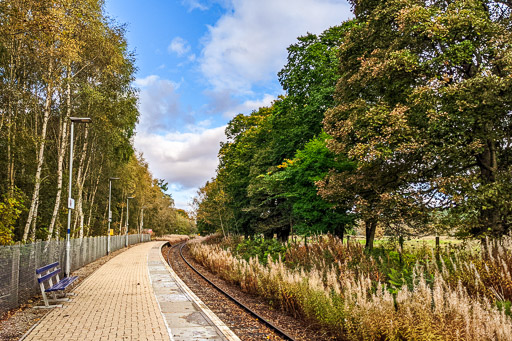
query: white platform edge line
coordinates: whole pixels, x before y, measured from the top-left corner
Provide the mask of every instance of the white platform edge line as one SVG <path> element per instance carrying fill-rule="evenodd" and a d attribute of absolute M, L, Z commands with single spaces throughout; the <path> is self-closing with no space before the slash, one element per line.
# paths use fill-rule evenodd
<path fill-rule="evenodd" d="M 160 313 L 161 315 L 169 335 L 170 341 L 175 341 L 173 337 L 172 331 L 167 322 L 164 314 L 161 307 L 155 292 L 154 289 L 151 276 L 149 264 L 149 253 L 152 252 L 153 248 L 150 248 L 149 251 L 146 256 L 146 262 L 148 275 L 151 286 L 151 289 L 153 293 L 153 295 L 159 307 Z M 161 257 L 161 249 L 165 243 L 162 243 L 159 248 L 159 253 Z"/>
<path fill-rule="evenodd" d="M 175 280 L 181 287 L 184 292 L 190 297 L 193 302 L 197 304 L 214 324 L 218 329 L 224 336 L 224 337 L 230 341 L 241 341 L 239 337 L 228 327 L 203 303 L 179 277 L 169 265 L 163 256 L 160 250 L 159 254 L 162 261 L 167 269 Z M 162 248 L 164 244 L 162 244 L 161 247 Z"/>

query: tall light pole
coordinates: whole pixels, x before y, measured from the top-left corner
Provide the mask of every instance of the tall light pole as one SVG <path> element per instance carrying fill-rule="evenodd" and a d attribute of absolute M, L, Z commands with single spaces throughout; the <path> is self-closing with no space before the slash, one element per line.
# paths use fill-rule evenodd
<path fill-rule="evenodd" d="M 111 253 L 110 252 L 110 238 L 111 230 L 110 225 L 112 220 L 111 201 L 111 186 L 112 180 L 118 180 L 121 178 L 115 177 L 110 177 L 109 180 L 109 192 L 108 211 L 108 222 L 107 241 L 107 254 Z"/>
<path fill-rule="evenodd" d="M 145 206 L 143 206 L 141 210 L 141 222 L 139 230 L 139 244 L 142 240 L 142 237 L 143 223 L 144 212 Z"/>
<path fill-rule="evenodd" d="M 70 273 L 71 260 L 70 259 L 70 235 L 71 215 L 75 205 L 74 199 L 72 199 L 72 170 L 73 166 L 74 132 L 74 123 L 89 123 L 92 121 L 90 118 L 82 117 L 70 117 L 71 122 L 70 135 L 70 150 L 69 173 L 69 177 L 68 200 L 68 218 L 67 223 L 66 246 L 66 255 L 65 272 L 65 276 L 68 277 Z"/>
<path fill-rule="evenodd" d="M 129 219 L 129 199 L 133 199 L 135 197 L 127 197 L 127 209 L 126 214 L 127 212 L 126 221 L 126 232 L 125 237 L 126 235 L 125 241 L 125 245 L 127 248 L 128 244 L 128 237 Z"/>

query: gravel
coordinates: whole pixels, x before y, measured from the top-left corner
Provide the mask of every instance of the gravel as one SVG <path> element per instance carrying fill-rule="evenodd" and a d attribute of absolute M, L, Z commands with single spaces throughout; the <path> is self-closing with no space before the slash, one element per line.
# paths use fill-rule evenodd
<path fill-rule="evenodd" d="M 172 250 L 169 258 L 172 267 L 177 274 L 202 301 L 230 328 L 238 335 L 241 340 L 283 340 L 282 338 L 212 287 L 205 281 L 191 270 L 181 259 L 177 247 Z M 335 339 L 320 331 L 312 325 L 303 320 L 297 319 L 271 306 L 262 298 L 242 292 L 239 287 L 230 284 L 219 278 L 193 260 L 185 246 L 183 252 L 188 261 L 206 277 L 222 289 L 251 309 L 281 329 L 297 341 L 316 340 L 333 340 Z M 162 252 L 167 259 L 168 247 L 163 247 Z"/>

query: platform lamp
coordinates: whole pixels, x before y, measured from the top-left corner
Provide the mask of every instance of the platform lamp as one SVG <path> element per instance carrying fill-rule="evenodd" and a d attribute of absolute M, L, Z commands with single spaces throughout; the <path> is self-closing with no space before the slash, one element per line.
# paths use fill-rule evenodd
<path fill-rule="evenodd" d="M 70 117 L 71 124 L 70 133 L 70 150 L 69 173 L 69 177 L 68 200 L 68 218 L 67 223 L 66 246 L 66 255 L 65 272 L 65 276 L 68 277 L 70 273 L 71 260 L 70 257 L 70 238 L 71 212 L 75 206 L 74 198 L 72 200 L 72 176 L 73 160 L 74 138 L 74 123 L 89 123 L 92 121 L 91 118 L 83 117 Z"/>
<path fill-rule="evenodd" d="M 139 243 L 142 242 L 142 238 L 143 224 L 144 214 L 144 210 L 146 207 L 147 206 L 142 206 L 141 211 L 141 222 L 139 230 Z"/>
<path fill-rule="evenodd" d="M 126 232 L 125 237 L 126 235 L 125 241 L 125 245 L 127 248 L 128 244 L 128 238 L 129 220 L 129 199 L 133 199 L 135 197 L 127 197 L 127 209 L 126 214 L 127 212 L 126 221 Z"/>
<path fill-rule="evenodd" d="M 108 221 L 107 240 L 107 255 L 110 254 L 110 248 L 111 250 L 110 243 L 110 239 L 111 229 L 110 227 L 112 219 L 111 202 L 111 185 L 113 180 L 118 180 L 121 178 L 115 177 L 110 177 L 109 180 L 109 191 L 108 210 Z"/>

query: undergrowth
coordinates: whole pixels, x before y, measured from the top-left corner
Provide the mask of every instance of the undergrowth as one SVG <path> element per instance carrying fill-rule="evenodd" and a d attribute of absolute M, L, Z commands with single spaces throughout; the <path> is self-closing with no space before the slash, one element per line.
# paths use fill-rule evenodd
<path fill-rule="evenodd" d="M 451 339 L 470 340 L 512 340 L 511 302 L 512 298 L 512 278 L 510 270 L 512 265 L 512 237 L 505 237 L 498 241 L 489 242 L 481 247 L 464 244 L 437 249 L 427 245 L 402 249 L 384 245 L 377 248 L 371 253 L 367 253 L 359 243 L 343 244 L 337 237 L 325 236 L 308 243 L 289 243 L 279 246 L 276 241 L 246 240 L 239 237 L 220 240 L 206 244 L 194 244 L 190 252 L 198 261 L 228 281 L 239 285 L 244 291 L 260 295 L 274 305 L 297 317 L 303 318 L 342 339 L 399 340 Z"/>

